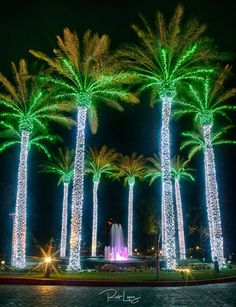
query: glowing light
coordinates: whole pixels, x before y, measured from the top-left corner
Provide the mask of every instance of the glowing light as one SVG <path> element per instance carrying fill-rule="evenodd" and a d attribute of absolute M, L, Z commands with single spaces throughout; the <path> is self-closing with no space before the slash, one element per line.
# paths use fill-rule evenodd
<path fill-rule="evenodd" d="M 115 259 L 110 259 L 113 260 L 122 260 L 120 261 L 124 260 L 127 260 L 127 257 L 120 255 L 121 254 L 117 252 L 116 255 Z"/>
<path fill-rule="evenodd" d="M 2 259 L 1 264 L 4 265 L 5 263 L 4 259 L 3 261 Z"/>
<path fill-rule="evenodd" d="M 97 193 L 99 181 L 94 181 L 93 186 L 93 218 L 92 235 L 92 251 L 91 255 L 94 256 L 96 256 L 97 242 L 97 210 L 98 204 Z"/>
<path fill-rule="evenodd" d="M 169 124 L 171 112 L 172 97 L 164 96 L 162 99 L 162 116 L 161 139 L 161 156 L 162 178 L 162 249 L 166 257 L 167 269 L 174 269 L 176 262 L 176 254 L 175 235 L 174 212 L 172 192 L 171 172 L 170 151 L 170 139 Z"/>
<path fill-rule="evenodd" d="M 61 237 L 60 250 L 60 257 L 65 257 L 66 255 L 67 236 L 67 230 L 68 212 L 68 188 L 69 184 L 66 182 L 64 182 L 63 202 L 62 217 Z"/>
<path fill-rule="evenodd" d="M 206 197 L 207 207 L 207 211 L 210 237 L 211 251 L 212 260 L 214 261 L 216 256 L 220 266 L 221 268 L 225 263 L 223 251 L 223 239 L 221 221 L 220 210 L 216 177 L 214 153 L 211 141 L 211 133 L 212 125 L 208 124 L 203 126 L 203 133 L 205 144 L 204 156 L 205 176 Z"/>
<path fill-rule="evenodd" d="M 78 106 L 77 125 L 77 131 L 76 146 L 74 166 L 74 172 L 73 183 L 72 198 L 71 221 L 70 247 L 69 263 L 68 270 L 72 271 L 81 270 L 80 256 L 82 229 L 82 221 L 84 188 L 84 162 L 85 140 L 85 130 L 87 109 L 86 107 Z"/>
<path fill-rule="evenodd" d="M 128 256 L 132 256 L 133 252 L 132 253 L 133 241 L 133 193 L 134 183 L 134 178 L 132 178 L 133 180 L 129 180 L 129 192 L 128 209 L 128 240 L 127 238 L 128 244 Z"/>
<path fill-rule="evenodd" d="M 179 246 L 180 254 L 180 259 L 186 259 L 185 240 L 183 222 L 182 204 L 181 200 L 180 187 L 179 180 L 175 179 L 175 191 L 176 205 L 177 213 L 178 231 Z"/>
<path fill-rule="evenodd" d="M 20 158 L 18 170 L 16 208 L 13 225 L 13 233 L 12 252 L 12 256 L 11 263 L 13 267 L 21 269 L 26 267 L 26 262 L 25 256 L 26 236 L 26 213 L 27 191 L 27 165 L 28 155 L 29 135 L 29 131 L 22 131 L 21 136 L 21 141 Z"/>
<path fill-rule="evenodd" d="M 51 257 L 46 257 L 44 261 L 44 262 L 48 263 L 51 263 L 52 260 Z"/>

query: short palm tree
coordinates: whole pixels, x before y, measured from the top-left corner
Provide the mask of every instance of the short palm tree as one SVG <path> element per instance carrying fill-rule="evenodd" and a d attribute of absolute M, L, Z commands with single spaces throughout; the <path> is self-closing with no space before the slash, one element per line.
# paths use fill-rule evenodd
<path fill-rule="evenodd" d="M 194 170 L 190 168 L 189 169 L 188 165 L 190 161 L 182 159 L 180 156 L 177 156 L 172 159 L 172 173 L 175 185 L 175 193 L 176 207 L 177 215 L 178 233 L 179 247 L 180 255 L 180 259 L 186 259 L 185 237 L 184 230 L 183 214 L 180 187 L 180 181 L 186 180 L 190 180 L 194 181 L 194 178 L 190 172 Z"/>
<path fill-rule="evenodd" d="M 81 266 L 80 261 L 82 226 L 83 200 L 84 177 L 85 128 L 87 115 L 92 132 L 95 133 L 98 125 L 96 107 L 98 102 L 102 102 L 113 108 L 122 111 L 123 109 L 116 99 L 128 102 L 138 102 L 137 98 L 128 92 L 129 89 L 122 84 L 128 84 L 132 82 L 131 74 L 118 70 L 119 62 L 109 57 L 109 38 L 106 34 L 100 37 L 96 34 L 92 35 L 90 29 L 85 33 L 82 40 L 80 41 L 77 34 L 65 28 L 63 33 L 63 37 L 57 36 L 58 49 L 54 49 L 55 58 L 51 58 L 40 52 L 30 50 L 31 53 L 38 58 L 44 60 L 53 69 L 54 74 L 40 79 L 55 88 L 57 94 L 54 95 L 59 99 L 64 99 L 69 100 L 77 105 L 77 122 L 78 120 L 77 132 L 72 197 L 71 234 L 70 241 L 70 254 L 68 270 L 80 270 Z"/>
<path fill-rule="evenodd" d="M 11 83 L 4 75 L 0 74 L 0 82 L 6 90 L 0 94 L 0 105 L 2 109 L 0 116 L 1 125 L 7 138 L 6 142 L 1 145 L 1 151 L 15 144 L 17 141 L 20 142 L 20 154 L 18 170 L 17 189 L 15 216 L 13 226 L 12 258 L 11 262 L 13 267 L 20 268 L 24 268 L 26 264 L 25 260 L 26 238 L 26 219 L 27 213 L 26 209 L 27 199 L 27 169 L 28 153 L 31 145 L 35 145 L 49 155 L 48 151 L 44 144 L 44 141 L 54 141 L 56 138 L 48 133 L 48 122 L 55 121 L 68 125 L 69 119 L 60 113 L 64 106 L 61 103 L 49 100 L 47 93 L 38 87 L 31 76 L 29 75 L 26 61 L 22 59 L 19 62 L 19 67 L 12 63 L 14 83 Z"/>
<path fill-rule="evenodd" d="M 112 176 L 115 179 L 124 178 L 124 184 L 129 184 L 128 211 L 128 240 L 127 238 L 128 244 L 128 256 L 133 256 L 133 196 L 134 186 L 137 179 L 142 180 L 145 173 L 146 168 L 145 167 L 145 160 L 143 155 L 138 155 L 134 153 L 130 156 L 120 154 L 117 160 L 116 164 L 116 168 Z"/>
<path fill-rule="evenodd" d="M 160 100 L 162 104 L 161 151 L 162 183 L 162 188 L 163 208 L 166 222 L 161 232 L 165 232 L 166 239 L 163 243 L 167 262 L 167 268 L 172 269 L 175 267 L 176 253 L 174 216 L 171 175 L 170 146 L 170 137 L 169 124 L 171 117 L 171 112 L 172 106 L 176 100 L 176 95 L 181 88 L 182 84 L 201 79 L 207 74 L 211 73 L 212 69 L 206 66 L 204 62 L 207 59 L 214 59 L 215 57 L 210 50 L 209 41 L 202 36 L 206 29 L 206 25 L 201 25 L 194 19 L 190 21 L 184 26 L 180 25 L 183 18 L 184 8 L 179 4 L 172 18 L 168 24 L 161 13 L 157 11 L 154 30 L 143 17 L 144 29 L 134 24 L 133 28 L 137 34 L 140 40 L 140 45 L 127 45 L 119 54 L 130 68 L 140 79 L 141 84 L 140 91 L 147 90 L 151 92 L 153 102 L 154 101 Z"/>
<path fill-rule="evenodd" d="M 152 165 L 148 165 L 146 168 L 146 171 L 144 177 L 144 179 L 148 179 L 151 185 L 156 179 L 161 179 L 162 175 L 161 170 L 161 165 L 160 158 L 157 154 L 153 154 L 153 157 L 151 157 L 147 158 L 147 162 L 148 162 Z"/>
<path fill-rule="evenodd" d="M 216 180 L 216 173 L 213 146 L 224 144 L 236 144 L 236 142 L 232 140 L 228 140 L 224 139 L 224 135 L 231 126 L 223 127 L 216 131 L 212 130 L 212 124 L 207 124 L 207 126 L 200 127 L 198 131 L 184 132 L 183 135 L 185 138 L 180 148 L 182 149 L 186 148 L 190 148 L 189 155 L 190 160 L 197 152 L 202 150 L 204 154 L 205 180 L 205 188 L 207 211 L 209 229 L 212 260 L 215 260 L 216 257 L 219 262 L 220 266 L 224 265 L 223 240 L 220 212 L 217 181 Z"/>
<path fill-rule="evenodd" d="M 58 184 L 59 185 L 63 182 L 63 195 L 62 216 L 61 234 L 60 247 L 60 257 L 66 257 L 67 235 L 68 213 L 68 195 L 69 185 L 73 177 L 73 167 L 74 151 L 67 148 L 64 150 L 60 147 L 57 155 L 53 155 L 51 161 L 46 162 L 39 167 L 41 167 L 41 171 L 47 173 L 51 173 L 59 177 Z"/>
<path fill-rule="evenodd" d="M 114 148 L 109 148 L 104 144 L 99 151 L 95 148 L 89 147 L 87 157 L 85 173 L 93 175 L 93 219 L 92 238 L 92 242 L 91 255 L 96 257 L 97 249 L 97 226 L 98 216 L 98 197 L 97 195 L 99 182 L 100 184 L 101 175 L 111 176 L 114 167 L 113 163 L 117 158 L 117 154 Z"/>
<path fill-rule="evenodd" d="M 117 154 L 114 148 L 109 149 L 106 145 L 103 145 L 100 150 L 93 148 L 89 147 L 87 157 L 86 169 L 86 173 L 93 175 L 93 217 L 92 236 L 92 240 L 91 255 L 96 257 L 97 247 L 97 236 L 98 204 L 98 197 L 97 197 L 99 182 L 100 184 L 101 175 L 111 176 L 112 172 L 114 168 L 113 164 L 117 157 Z"/>

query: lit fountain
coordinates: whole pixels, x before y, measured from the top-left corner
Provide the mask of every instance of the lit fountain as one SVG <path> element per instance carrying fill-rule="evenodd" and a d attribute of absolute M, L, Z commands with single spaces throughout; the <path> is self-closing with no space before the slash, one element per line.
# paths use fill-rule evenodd
<path fill-rule="evenodd" d="M 112 260 L 120 260 L 118 261 L 127 260 L 128 258 L 128 253 L 127 248 L 124 243 L 124 239 L 122 227 L 120 224 L 113 224 L 111 228 L 111 246 L 105 246 L 104 255 L 105 259 Z"/>

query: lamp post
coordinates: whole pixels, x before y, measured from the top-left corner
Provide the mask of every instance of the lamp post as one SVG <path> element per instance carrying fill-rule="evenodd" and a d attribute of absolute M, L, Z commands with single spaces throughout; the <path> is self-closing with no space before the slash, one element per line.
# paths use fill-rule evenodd
<path fill-rule="evenodd" d="M 159 233 L 159 236 L 156 232 L 156 279 L 159 280 L 160 276 L 160 260 L 159 258 L 160 254 L 160 240 L 161 236 Z"/>
<path fill-rule="evenodd" d="M 50 277 L 50 273 L 51 263 L 52 260 L 50 256 L 46 257 L 45 257 L 44 261 L 45 265 L 44 276 L 45 278 L 49 278 Z"/>

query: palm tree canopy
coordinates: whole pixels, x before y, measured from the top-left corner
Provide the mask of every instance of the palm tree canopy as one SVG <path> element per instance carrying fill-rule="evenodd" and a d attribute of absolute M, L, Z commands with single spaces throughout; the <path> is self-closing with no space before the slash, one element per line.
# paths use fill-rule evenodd
<path fill-rule="evenodd" d="M 143 155 L 136 155 L 138 154 L 133 152 L 131 156 L 119 154 L 119 157 L 116 162 L 116 166 L 115 171 L 112 175 L 114 179 L 117 179 L 124 178 L 124 183 L 127 184 L 133 184 L 135 183 L 135 179 L 143 179 L 144 174 L 146 169 L 145 164 L 145 160 Z"/>
<path fill-rule="evenodd" d="M 16 145 L 21 144 L 21 132 L 12 125 L 12 124 L 5 121 L 0 121 L 0 125 L 1 131 L 0 136 L 1 142 L 0 149 L 0 153 L 1 153 L 11 147 Z M 54 143 L 59 140 L 60 140 L 60 137 L 54 134 L 49 133 L 48 129 L 47 132 L 45 130 L 45 134 L 39 134 L 36 132 L 31 133 L 29 143 L 29 150 L 33 147 L 37 148 L 45 154 L 46 154 L 48 158 L 51 158 L 51 154 L 47 147 L 47 143 Z"/>
<path fill-rule="evenodd" d="M 180 181 L 181 180 L 189 180 L 193 181 L 195 180 L 191 173 L 194 170 L 188 167 L 187 167 L 190 161 L 191 160 L 185 160 L 178 155 L 172 159 L 172 172 L 173 178 Z"/>
<path fill-rule="evenodd" d="M 5 93 L 0 93 L 0 106 L 4 107 L 0 115 L 1 121 L 6 122 L 10 125 L 14 126 L 16 130 L 20 131 L 25 130 L 29 132 L 40 130 L 43 132 L 47 132 L 47 125 L 49 121 L 55 121 L 68 126 L 72 121 L 61 113 L 65 110 L 65 105 L 51 99 L 48 93 L 37 85 L 33 77 L 29 74 L 26 60 L 22 59 L 19 62 L 19 68 L 12 62 L 12 68 L 14 83 L 11 83 L 4 75 L 0 73 L 0 83 L 5 89 Z"/>
<path fill-rule="evenodd" d="M 150 181 L 150 185 L 157 179 L 162 177 L 161 165 L 160 158 L 157 154 L 153 154 L 153 157 L 151 157 L 147 158 L 147 161 L 150 162 L 151 166 L 150 165 L 146 166 L 146 171 L 144 177 L 144 179 L 149 179 Z"/>
<path fill-rule="evenodd" d="M 116 101 L 119 100 L 132 103 L 138 103 L 137 97 L 130 93 L 128 85 L 132 83 L 134 79 L 133 75 L 127 72 L 121 71 L 119 62 L 114 59 L 109 50 L 110 44 L 110 38 L 106 35 L 92 34 L 90 30 L 86 31 L 81 41 L 76 32 L 72 32 L 66 27 L 63 32 L 63 37 L 57 36 L 57 41 L 58 49 L 54 49 L 55 58 L 51 58 L 39 51 L 30 50 L 31 54 L 40 59 L 46 61 L 48 65 L 52 68 L 55 74 L 40 78 L 45 82 L 53 85 L 56 90 L 55 96 L 59 99 L 68 100 L 80 106 L 86 106 L 88 109 L 88 119 L 92 132 L 96 133 L 98 124 L 97 122 L 96 103 L 101 101 L 113 108 L 122 111 L 123 107 Z"/>
<path fill-rule="evenodd" d="M 150 90 L 154 99 L 164 96 L 169 96 L 174 97 L 179 83 L 185 81 L 189 81 L 202 79 L 205 74 L 211 73 L 213 69 L 206 66 L 203 62 L 215 59 L 217 55 L 211 51 L 210 44 L 210 40 L 202 35 L 206 30 L 206 26 L 201 24 L 195 19 L 190 20 L 186 25 L 181 27 L 181 23 L 183 18 L 184 10 L 183 6 L 178 5 L 172 18 L 168 24 L 161 12 L 157 12 L 155 18 L 155 24 L 153 28 L 148 23 L 145 18 L 141 16 L 143 23 L 143 28 L 136 25 L 132 25 L 140 40 L 139 46 L 129 44 L 119 51 L 119 55 L 130 65 L 132 69 L 140 78 L 140 82 L 143 84 L 140 89 L 142 91 L 148 89 Z"/>
<path fill-rule="evenodd" d="M 204 140 L 203 131 L 201 127 L 197 127 L 199 128 L 195 131 L 190 131 L 181 133 L 184 137 L 184 139 L 180 147 L 181 151 L 182 150 L 186 148 L 189 148 L 189 152 L 188 157 L 190 159 L 198 152 L 202 150 L 204 151 L 205 149 L 205 144 Z M 236 141 L 232 140 L 225 139 L 224 136 L 228 131 L 230 129 L 234 127 L 235 126 L 229 125 L 231 126 L 227 126 L 216 129 L 213 130 L 211 134 L 211 142 L 213 146 L 225 144 L 236 144 Z"/>
<path fill-rule="evenodd" d="M 71 180 L 73 176 L 73 170 L 74 154 L 74 150 L 72 149 L 66 148 L 64 149 L 60 148 L 58 149 L 58 153 L 57 155 L 53 155 L 52 160 L 40 165 L 41 171 L 42 172 L 55 174 L 55 175 L 59 176 L 58 186 L 61 182 L 66 183 L 70 183 Z"/>
<path fill-rule="evenodd" d="M 93 180 L 96 181 L 100 181 L 100 178 L 102 174 L 109 175 L 107 176 L 111 175 L 114 170 L 114 166 L 113 164 L 114 162 L 117 158 L 118 154 L 117 154 L 115 149 L 113 148 L 109 149 L 106 145 L 103 145 L 100 150 L 99 150 L 95 148 L 88 147 L 86 166 L 86 173 L 89 174 L 93 174 Z"/>
<path fill-rule="evenodd" d="M 236 106 L 225 102 L 236 95 L 236 88 L 232 88 L 227 90 L 224 89 L 224 84 L 226 80 L 229 76 L 232 68 L 228 65 L 226 65 L 223 70 L 219 71 L 215 74 L 207 77 L 204 81 L 200 82 L 196 82 L 192 84 L 188 85 L 185 91 L 185 95 L 176 103 L 176 109 L 174 112 L 174 114 L 177 118 L 186 115 L 193 115 L 195 123 L 199 122 L 203 125 L 208 124 L 213 124 L 215 118 L 220 116 L 228 118 L 227 112 L 232 110 L 236 110 Z"/>

